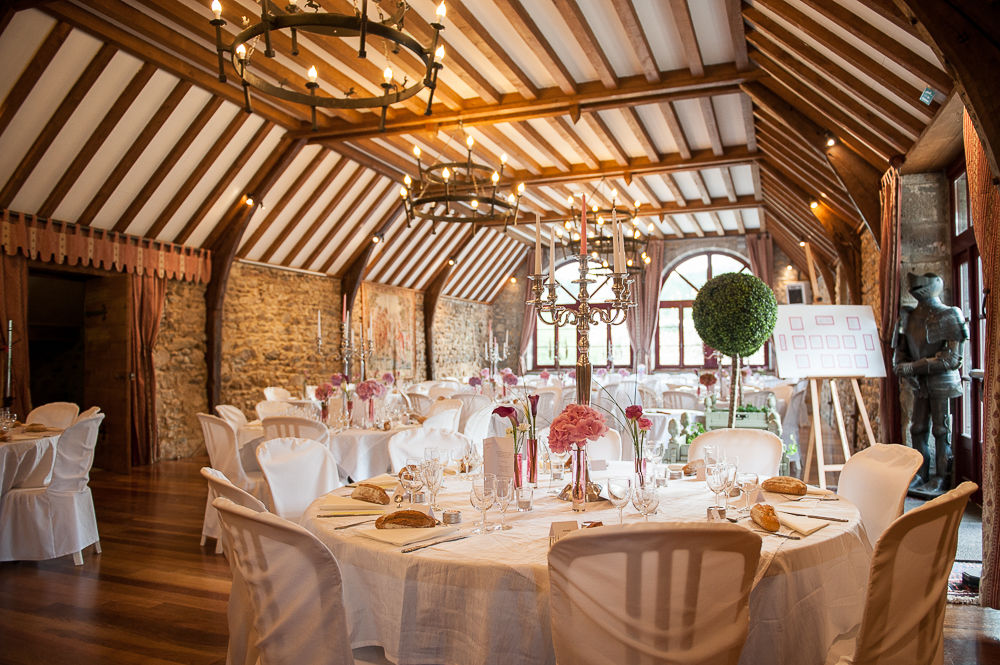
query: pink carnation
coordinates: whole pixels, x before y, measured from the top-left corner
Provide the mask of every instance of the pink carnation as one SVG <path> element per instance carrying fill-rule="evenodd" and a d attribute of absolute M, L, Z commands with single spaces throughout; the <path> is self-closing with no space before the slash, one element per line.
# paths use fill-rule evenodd
<path fill-rule="evenodd" d="M 548 380 L 551 376 L 549 372 L 543 370 L 540 374 L 540 378 L 543 380 Z"/>
<path fill-rule="evenodd" d="M 652 421 L 648 418 L 642 417 L 638 419 L 637 424 L 639 430 L 647 432 L 651 430 L 652 426 Z"/>
<path fill-rule="evenodd" d="M 382 382 L 386 385 L 392 385 L 395 381 L 394 375 L 390 372 L 385 372 L 381 378 Z"/>
<path fill-rule="evenodd" d="M 379 384 L 372 380 L 367 380 L 358 384 L 356 391 L 358 398 L 365 402 L 375 396 L 376 396 Z"/>
<path fill-rule="evenodd" d="M 625 417 L 629 420 L 635 420 L 639 419 L 642 415 L 643 411 L 641 405 L 631 405 L 625 408 Z"/>
<path fill-rule="evenodd" d="M 480 376 L 484 378 L 489 377 L 491 371 L 487 368 L 482 368 L 480 371 Z"/>
<path fill-rule="evenodd" d="M 511 369 L 512 368 L 506 367 L 501 370 L 501 374 L 506 375 L 512 374 L 513 373 Z"/>
<path fill-rule="evenodd" d="M 335 387 L 339 387 L 343 384 L 345 379 L 344 375 L 339 373 L 334 373 L 330 378 L 330 383 Z"/>
<path fill-rule="evenodd" d="M 334 385 L 330 383 L 326 383 L 317 387 L 315 391 L 315 398 L 321 401 L 325 401 L 333 395 L 336 389 Z"/>
<path fill-rule="evenodd" d="M 621 368 L 618 370 L 618 374 L 623 377 L 627 376 L 630 374 L 630 370 L 626 368 Z"/>
<path fill-rule="evenodd" d="M 607 369 L 603 367 L 596 369 L 596 375 L 599 377 L 603 377 L 607 375 Z"/>
<path fill-rule="evenodd" d="M 513 386 L 517 385 L 518 380 L 517 376 L 512 373 L 504 373 L 502 376 L 503 383 L 509 386 Z"/>
<path fill-rule="evenodd" d="M 375 381 L 375 397 L 383 397 L 387 394 L 388 390 L 386 385 Z"/>
<path fill-rule="evenodd" d="M 573 444 L 583 445 L 588 441 L 594 441 L 606 434 L 608 430 L 604 416 L 590 407 L 570 403 L 563 412 L 551 422 L 549 437 L 549 446 L 552 451 L 557 453 L 568 452 Z"/>
<path fill-rule="evenodd" d="M 482 385 L 482 379 L 477 376 L 473 376 L 468 381 L 469 385 L 473 387 L 478 387 Z"/>

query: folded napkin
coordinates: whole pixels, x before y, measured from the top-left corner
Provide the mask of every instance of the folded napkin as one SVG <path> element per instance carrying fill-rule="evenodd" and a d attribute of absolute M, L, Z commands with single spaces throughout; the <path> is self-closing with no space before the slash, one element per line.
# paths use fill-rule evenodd
<path fill-rule="evenodd" d="M 392 509 L 391 504 L 377 504 L 352 498 L 333 495 L 327 495 L 324 499 L 322 504 L 318 506 L 318 511 L 322 513 L 347 512 L 352 513 L 367 511 L 373 511 L 373 514 L 380 514 Z"/>
<path fill-rule="evenodd" d="M 369 479 L 358 481 L 367 484 L 376 485 L 387 490 L 395 489 L 399 481 L 396 475 L 388 473 L 385 473 Z"/>
<path fill-rule="evenodd" d="M 807 485 L 807 490 L 806 495 L 831 496 L 835 494 L 833 491 L 813 486 Z"/>
<path fill-rule="evenodd" d="M 404 546 L 414 543 L 447 536 L 458 531 L 458 527 L 453 525 L 427 528 L 380 529 L 372 528 L 354 531 L 358 535 L 396 546 Z"/>
<path fill-rule="evenodd" d="M 778 511 L 776 513 L 781 525 L 786 527 L 803 535 L 808 535 L 828 525 L 828 523 L 821 520 L 790 515 Z"/>
<path fill-rule="evenodd" d="M 349 509 L 345 510 L 338 510 L 320 511 L 317 516 L 331 518 L 336 517 L 359 516 L 380 516 L 384 514 L 385 510 L 369 509 L 362 509 L 352 510 Z"/>

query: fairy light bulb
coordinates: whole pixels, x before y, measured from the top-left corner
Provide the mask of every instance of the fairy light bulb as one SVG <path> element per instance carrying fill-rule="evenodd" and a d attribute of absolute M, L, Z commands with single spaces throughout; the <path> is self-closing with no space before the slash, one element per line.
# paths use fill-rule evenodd
<path fill-rule="evenodd" d="M 443 1 L 436 7 L 436 15 L 439 21 L 444 19 L 446 15 L 446 7 Z"/>
<path fill-rule="evenodd" d="M 625 264 L 629 267 L 633 267 L 634 263 L 632 259 L 628 259 Z"/>
<path fill-rule="evenodd" d="M 221 19 L 222 8 L 221 4 L 218 0 L 214 0 L 211 4 L 211 9 L 216 20 Z"/>
<path fill-rule="evenodd" d="M 491 180 L 494 186 L 498 183 L 500 177 L 498 172 L 494 171 L 491 177 Z"/>
<path fill-rule="evenodd" d="M 254 203 L 254 199 L 253 198 L 248 196 L 246 200 L 246 205 L 249 207 L 253 207 Z"/>
<path fill-rule="evenodd" d="M 594 250 L 591 254 L 592 258 L 597 259 L 599 258 L 598 253 L 595 251 Z"/>
<path fill-rule="evenodd" d="M 478 200 L 474 199 L 470 202 L 470 204 L 473 209 L 477 209 L 479 205 L 479 204 Z"/>
<path fill-rule="evenodd" d="M 315 83 L 318 77 L 318 73 L 315 66 L 310 66 L 307 72 L 307 77 L 310 83 Z"/>

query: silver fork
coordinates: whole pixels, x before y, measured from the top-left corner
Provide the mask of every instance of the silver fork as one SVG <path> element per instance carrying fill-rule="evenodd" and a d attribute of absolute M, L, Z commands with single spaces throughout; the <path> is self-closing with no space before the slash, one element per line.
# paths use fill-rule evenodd
<path fill-rule="evenodd" d="M 826 501 L 839 501 L 839 497 L 835 496 L 803 496 L 801 497 L 789 499 L 790 501 L 797 502 L 805 500 Z"/>

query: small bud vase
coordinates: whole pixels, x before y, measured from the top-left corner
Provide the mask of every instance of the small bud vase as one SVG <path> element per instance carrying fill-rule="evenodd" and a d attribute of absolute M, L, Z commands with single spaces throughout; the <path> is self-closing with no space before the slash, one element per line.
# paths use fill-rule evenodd
<path fill-rule="evenodd" d="M 537 488 L 538 484 L 538 440 L 533 438 L 527 438 L 527 469 L 528 483 Z"/>
<path fill-rule="evenodd" d="M 523 455 L 520 453 L 516 453 L 514 457 L 513 484 L 515 489 L 523 486 Z"/>
<path fill-rule="evenodd" d="M 643 457 L 637 457 L 634 461 L 634 470 L 640 487 L 644 487 L 646 483 L 647 459 Z"/>
<path fill-rule="evenodd" d="M 573 511 L 581 512 L 586 510 L 587 488 L 587 469 L 586 446 L 574 445 L 570 452 L 571 460 L 571 498 Z"/>

